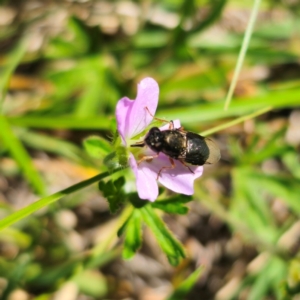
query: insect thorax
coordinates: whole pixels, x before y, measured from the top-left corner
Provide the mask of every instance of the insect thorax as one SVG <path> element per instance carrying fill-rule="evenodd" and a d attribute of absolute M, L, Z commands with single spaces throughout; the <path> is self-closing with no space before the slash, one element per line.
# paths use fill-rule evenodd
<path fill-rule="evenodd" d="M 169 156 L 176 159 L 183 156 L 185 154 L 186 148 L 186 135 L 177 130 L 165 130 L 167 131 L 162 131 L 164 138 L 163 148 L 162 152 L 168 156 Z"/>

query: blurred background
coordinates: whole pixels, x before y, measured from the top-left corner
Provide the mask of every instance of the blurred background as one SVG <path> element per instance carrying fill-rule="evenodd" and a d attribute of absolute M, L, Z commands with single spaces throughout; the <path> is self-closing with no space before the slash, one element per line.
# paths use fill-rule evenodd
<path fill-rule="evenodd" d="M 214 166 L 205 166 L 204 175 L 195 182 L 195 192 L 187 215 L 164 214 L 162 218 L 186 249 L 187 256 L 177 268 L 171 267 L 148 228 L 143 233 L 143 246 L 132 260 L 122 260 L 120 253 L 123 241 L 116 236 L 119 212 L 111 215 L 106 200 L 94 185 L 62 199 L 11 227 L 0 232 L 0 298 L 12 300 L 46 299 L 65 300 L 120 299 L 157 300 L 166 299 L 196 267 L 204 266 L 202 275 L 186 296 L 172 299 L 300 299 L 300 262 L 298 257 L 300 242 L 300 172 L 299 155 L 300 133 L 300 24 L 298 0 L 262 1 L 251 40 L 230 108 L 224 112 L 225 99 L 252 9 L 253 1 L 216 0 L 104 1 L 100 0 L 22 1 L 1 0 L 0 12 L 0 85 L 3 91 L 8 80 L 7 93 L 0 96 L 2 104 L 0 134 L 0 218 L 26 206 L 42 196 L 51 194 L 105 170 L 102 160 L 90 157 L 81 144 L 89 135 L 98 135 L 110 142 L 115 128 L 114 112 L 117 101 L 124 96 L 135 99 L 137 82 L 148 76 L 155 78 L 160 86 L 160 99 L 157 116 L 168 119 L 180 119 L 185 128 L 198 133 L 270 106 L 270 111 L 258 117 L 217 132 L 212 136 L 221 148 L 222 160 Z"/>

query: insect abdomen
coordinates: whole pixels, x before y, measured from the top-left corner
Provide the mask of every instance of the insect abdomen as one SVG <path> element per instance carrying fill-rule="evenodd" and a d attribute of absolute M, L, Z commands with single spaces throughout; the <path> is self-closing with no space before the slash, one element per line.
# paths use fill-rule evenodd
<path fill-rule="evenodd" d="M 185 162 L 189 163 L 193 165 L 200 165 L 198 166 L 204 165 L 207 160 L 209 156 L 210 151 L 205 141 L 205 138 L 197 134 L 191 132 L 187 132 L 186 136 L 187 140 L 187 147 L 185 159 Z"/>

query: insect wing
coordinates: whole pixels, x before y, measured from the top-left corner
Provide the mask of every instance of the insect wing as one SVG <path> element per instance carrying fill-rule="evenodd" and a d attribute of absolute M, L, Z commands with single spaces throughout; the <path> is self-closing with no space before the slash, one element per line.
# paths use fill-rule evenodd
<path fill-rule="evenodd" d="M 220 154 L 220 150 L 216 143 L 212 140 L 208 138 L 205 138 L 205 141 L 209 149 L 209 156 L 207 160 L 206 159 L 206 164 L 213 164 L 219 161 L 221 156 Z"/>

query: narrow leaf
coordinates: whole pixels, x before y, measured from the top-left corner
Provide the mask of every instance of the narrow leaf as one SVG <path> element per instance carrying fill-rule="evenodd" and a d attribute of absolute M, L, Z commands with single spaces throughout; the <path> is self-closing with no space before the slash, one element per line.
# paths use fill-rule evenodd
<path fill-rule="evenodd" d="M 124 259 L 129 259 L 134 256 L 137 250 L 141 247 L 142 241 L 142 220 L 140 212 L 138 209 L 135 209 L 132 214 L 126 222 L 126 226 L 124 232 L 125 233 L 124 246 L 123 250 L 122 255 Z"/>
<path fill-rule="evenodd" d="M 165 253 L 171 265 L 176 266 L 180 261 L 180 259 L 185 257 L 185 253 L 182 245 L 173 235 L 169 230 L 161 219 L 157 215 L 154 211 L 151 206 L 146 206 L 140 209 L 141 213 L 142 213 L 143 219 L 152 231 L 156 238 L 160 246 Z"/>

